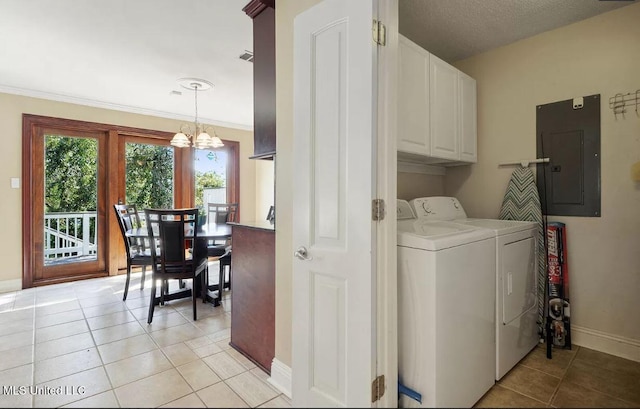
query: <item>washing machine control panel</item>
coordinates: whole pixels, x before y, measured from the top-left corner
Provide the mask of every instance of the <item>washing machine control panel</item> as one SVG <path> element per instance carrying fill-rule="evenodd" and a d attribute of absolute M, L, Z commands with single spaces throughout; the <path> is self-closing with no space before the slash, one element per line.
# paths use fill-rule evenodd
<path fill-rule="evenodd" d="M 456 219 L 467 218 L 467 215 L 459 201 L 454 197 L 448 197 L 438 196 L 436 197 L 426 197 L 413 199 L 410 203 L 418 219 L 439 220 L 452 220 Z"/>
<path fill-rule="evenodd" d="M 408 201 L 404 201 L 406 200 L 397 199 L 397 219 L 400 220 L 410 219 L 414 219 L 416 218 L 412 208 Z"/>

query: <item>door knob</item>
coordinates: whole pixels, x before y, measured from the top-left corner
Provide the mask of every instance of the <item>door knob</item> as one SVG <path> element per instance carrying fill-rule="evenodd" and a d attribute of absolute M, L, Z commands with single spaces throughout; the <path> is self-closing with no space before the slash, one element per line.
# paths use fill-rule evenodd
<path fill-rule="evenodd" d="M 306 248 L 307 247 L 301 246 L 294 252 L 294 256 L 299 259 L 302 260 L 311 260 L 312 258 L 308 256 L 308 252 Z"/>

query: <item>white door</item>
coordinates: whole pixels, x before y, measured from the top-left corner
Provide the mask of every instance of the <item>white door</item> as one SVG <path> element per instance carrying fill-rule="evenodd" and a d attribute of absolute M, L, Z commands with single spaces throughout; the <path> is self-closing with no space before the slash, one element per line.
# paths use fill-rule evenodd
<path fill-rule="evenodd" d="M 430 55 L 430 105 L 431 113 L 430 118 L 431 132 L 431 155 L 435 157 L 455 160 L 459 159 L 458 130 L 458 96 L 457 92 L 458 80 L 458 71 L 457 69 L 434 55 Z"/>
<path fill-rule="evenodd" d="M 371 385 L 376 373 L 375 280 L 374 248 L 376 227 L 371 216 L 371 202 L 374 197 L 375 119 L 375 72 L 377 53 L 372 37 L 372 23 L 375 1 L 326 0 L 296 17 L 294 25 L 294 139 L 293 245 L 298 254 L 293 263 L 292 394 L 294 407 L 371 407 Z"/>

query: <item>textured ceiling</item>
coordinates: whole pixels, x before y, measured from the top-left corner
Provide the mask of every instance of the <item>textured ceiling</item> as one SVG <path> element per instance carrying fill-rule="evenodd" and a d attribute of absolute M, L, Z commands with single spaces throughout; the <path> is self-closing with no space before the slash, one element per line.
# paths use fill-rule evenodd
<path fill-rule="evenodd" d="M 632 1 L 566 0 L 399 0 L 399 29 L 402 34 L 445 61 L 452 62 L 550 30 L 588 18 L 633 3 Z"/>

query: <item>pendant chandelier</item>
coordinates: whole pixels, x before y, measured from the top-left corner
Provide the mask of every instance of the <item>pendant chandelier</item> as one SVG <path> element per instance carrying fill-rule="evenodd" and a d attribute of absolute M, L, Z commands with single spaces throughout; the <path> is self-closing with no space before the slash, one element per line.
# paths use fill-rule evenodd
<path fill-rule="evenodd" d="M 193 132 L 189 124 L 182 124 L 179 132 L 175 134 L 170 143 L 174 147 L 188 147 L 193 146 L 198 149 L 217 148 L 224 146 L 220 138 L 215 133 L 212 127 L 205 129 L 203 125 L 198 122 L 198 91 L 205 91 L 212 88 L 213 84 L 205 80 L 194 78 L 184 78 L 177 81 L 182 87 L 194 91 L 195 99 L 195 117 L 194 128 Z"/>

